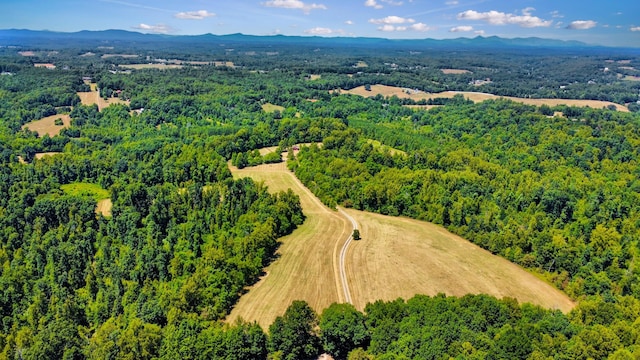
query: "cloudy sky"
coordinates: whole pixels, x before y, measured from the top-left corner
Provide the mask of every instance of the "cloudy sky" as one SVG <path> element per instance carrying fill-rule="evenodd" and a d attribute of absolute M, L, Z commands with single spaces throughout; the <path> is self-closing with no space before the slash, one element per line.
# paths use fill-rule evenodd
<path fill-rule="evenodd" d="M 273 35 L 384 37 L 400 39 L 473 37 L 477 36 L 526 37 L 533 36 L 566 40 L 573 39 L 593 44 L 640 47 L 640 0 L 374 0 L 1 0 L 0 28 L 22 28 L 38 30 L 68 31 L 118 29 L 143 32 L 181 35 L 210 33 L 217 34 L 242 33 L 256 35 Z"/>

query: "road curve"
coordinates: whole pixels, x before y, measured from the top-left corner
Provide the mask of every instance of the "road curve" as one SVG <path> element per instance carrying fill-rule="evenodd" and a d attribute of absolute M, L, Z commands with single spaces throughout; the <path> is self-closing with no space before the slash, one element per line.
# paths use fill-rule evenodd
<path fill-rule="evenodd" d="M 339 261 L 340 276 L 344 295 L 345 302 L 353 305 L 353 303 L 347 279 L 345 265 L 345 258 L 348 248 L 350 244 L 353 239 L 353 230 L 345 242 L 340 252 Z M 354 230 L 358 228 L 358 225 L 355 219 L 343 210 L 338 207 L 338 212 L 348 219 L 351 223 Z"/>

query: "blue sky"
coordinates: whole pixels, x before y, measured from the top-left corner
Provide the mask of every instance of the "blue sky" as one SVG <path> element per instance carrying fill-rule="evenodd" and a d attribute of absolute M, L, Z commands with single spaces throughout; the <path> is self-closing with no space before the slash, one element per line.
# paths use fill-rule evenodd
<path fill-rule="evenodd" d="M 400 39 L 473 37 L 477 36 L 526 37 L 532 36 L 567 40 L 574 39 L 593 44 L 640 47 L 640 0 L 438 0 L 153 0 L 1 0 L 0 28 L 22 28 L 40 30 L 65 31 L 119 29 L 143 32 L 181 35 L 242 33 L 256 35 L 356 36 L 393 38 Z"/>

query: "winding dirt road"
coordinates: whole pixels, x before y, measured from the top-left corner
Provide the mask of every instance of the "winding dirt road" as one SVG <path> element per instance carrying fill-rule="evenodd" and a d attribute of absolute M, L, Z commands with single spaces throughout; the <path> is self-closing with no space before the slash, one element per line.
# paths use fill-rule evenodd
<path fill-rule="evenodd" d="M 340 277 L 342 284 L 345 302 L 353 305 L 353 303 L 349 286 L 346 272 L 345 259 L 349 245 L 350 245 L 353 239 L 353 230 L 357 229 L 358 225 L 355 219 L 350 215 L 340 208 L 338 208 L 338 212 L 341 214 L 351 222 L 353 228 L 351 233 L 345 242 L 340 252 L 339 261 Z M 338 244 L 339 242 L 335 243 Z"/>

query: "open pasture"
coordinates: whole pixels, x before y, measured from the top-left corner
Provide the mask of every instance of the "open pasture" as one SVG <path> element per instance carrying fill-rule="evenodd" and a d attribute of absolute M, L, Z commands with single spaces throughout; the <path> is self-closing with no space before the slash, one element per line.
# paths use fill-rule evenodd
<path fill-rule="evenodd" d="M 256 321 L 266 329 L 277 317 L 282 315 L 293 300 L 306 300 L 315 311 L 321 311 L 332 303 L 342 301 L 342 290 L 338 276 L 337 253 L 350 232 L 350 224 L 337 212 L 326 207 L 302 185 L 286 167 L 285 162 L 241 169 L 230 167 L 235 178 L 250 177 L 256 181 L 263 181 L 272 192 L 292 190 L 299 195 L 306 221 L 291 234 L 280 239 L 281 244 L 277 252 L 278 258 L 265 269 L 265 275 L 242 296 L 226 320 L 231 323 L 240 317 L 249 321 Z"/>
<path fill-rule="evenodd" d="M 71 117 L 67 114 L 56 114 L 37 120 L 28 123 L 22 126 L 23 129 L 27 128 L 32 131 L 36 131 L 40 137 L 41 137 L 47 134 L 51 137 L 59 134 L 62 129 L 71 125 Z M 62 125 L 56 125 L 56 119 L 62 119 Z"/>
<path fill-rule="evenodd" d="M 123 104 L 128 105 L 130 101 L 126 101 L 118 98 L 110 98 L 106 100 L 101 97 L 99 92 L 97 88 L 97 84 L 93 83 L 90 84 L 91 90 L 90 92 L 77 92 L 82 104 L 90 106 L 90 105 L 97 104 L 100 111 L 112 104 Z"/>
<path fill-rule="evenodd" d="M 478 92 L 452 91 L 448 91 L 437 93 L 425 93 L 425 92 L 409 90 L 404 88 L 382 85 L 372 85 L 370 91 L 365 90 L 364 85 L 350 90 L 338 90 L 342 93 L 352 94 L 367 97 L 371 97 L 380 94 L 386 97 L 395 96 L 399 98 L 410 98 L 417 101 L 422 99 L 426 100 L 436 98 L 451 98 L 456 95 L 461 94 L 466 98 L 476 102 L 481 102 L 487 100 L 503 98 L 529 105 L 533 105 L 537 106 L 546 105 L 550 106 L 563 105 L 582 107 L 603 108 L 613 104 L 618 111 L 629 112 L 628 108 L 625 106 L 606 101 L 590 100 L 562 99 L 537 99 L 521 98 L 505 96 L 498 96 L 490 94 Z"/>
<path fill-rule="evenodd" d="M 441 72 L 445 74 L 463 74 L 472 73 L 471 71 L 462 69 L 441 69 Z"/>
<path fill-rule="evenodd" d="M 359 223 L 362 240 L 352 242 L 347 255 L 347 274 L 355 307 L 362 310 L 367 303 L 380 299 L 388 301 L 401 297 L 406 299 L 418 294 L 434 295 L 441 293 L 457 296 L 484 293 L 500 298 L 505 297 L 517 298 L 519 302 L 528 302 L 552 309 L 559 309 L 564 312 L 571 310 L 575 305 L 565 294 L 518 266 L 481 248 L 435 224 L 406 218 L 387 216 L 350 209 L 345 209 Z"/>

